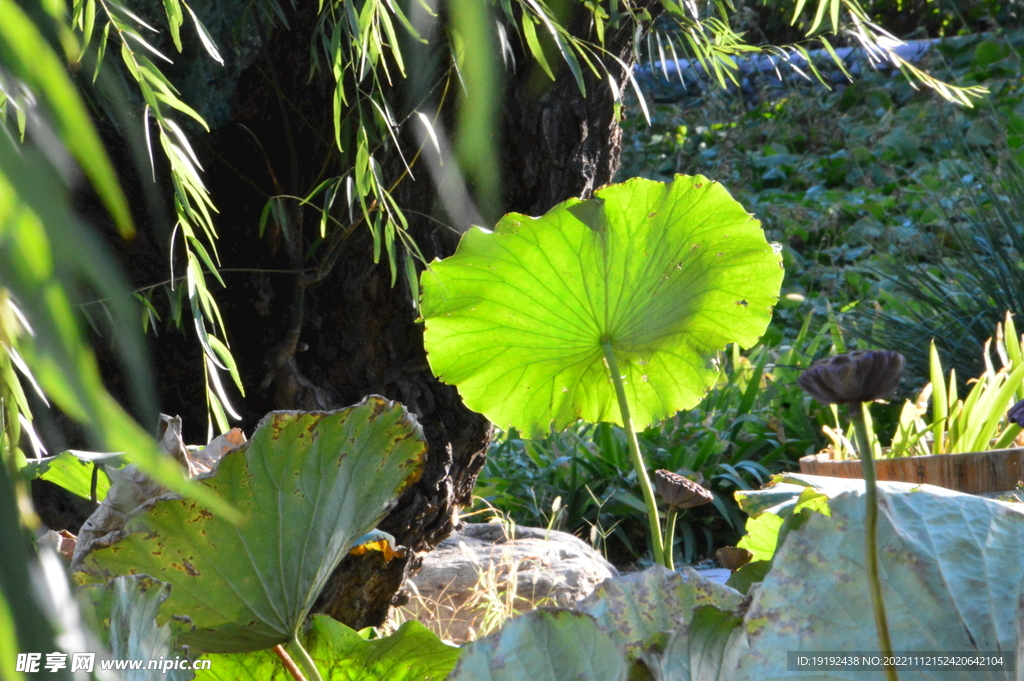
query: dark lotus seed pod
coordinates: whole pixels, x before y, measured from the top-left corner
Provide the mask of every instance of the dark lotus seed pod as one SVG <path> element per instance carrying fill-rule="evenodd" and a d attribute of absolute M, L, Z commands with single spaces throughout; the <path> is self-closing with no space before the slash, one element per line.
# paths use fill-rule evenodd
<path fill-rule="evenodd" d="M 678 474 L 660 468 L 656 473 L 656 486 L 659 496 L 673 508 L 689 508 L 706 504 L 712 502 L 713 494 L 707 489 L 687 478 Z"/>
<path fill-rule="evenodd" d="M 1020 426 L 1024 427 L 1024 400 L 1021 400 L 1012 406 L 1007 412 L 1006 417 L 1008 420 Z"/>
<path fill-rule="evenodd" d="M 868 350 L 845 353 L 816 362 L 799 376 L 798 383 L 802 389 L 823 404 L 840 404 L 872 401 L 890 396 L 897 386 L 905 365 L 905 358 L 898 351 Z"/>

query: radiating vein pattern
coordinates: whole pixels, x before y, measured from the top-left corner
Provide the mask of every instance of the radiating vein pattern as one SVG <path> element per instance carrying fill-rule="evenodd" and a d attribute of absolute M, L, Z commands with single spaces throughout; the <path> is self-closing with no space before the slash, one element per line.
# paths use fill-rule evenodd
<path fill-rule="evenodd" d="M 514 213 L 505 216 L 491 233 L 471 229 L 452 258 L 433 263 L 423 277 L 422 315 L 425 321 L 425 342 L 431 367 L 443 381 L 457 385 L 466 403 L 502 427 L 512 426 L 533 434 L 565 426 L 577 419 L 619 421 L 619 412 L 601 344 L 609 340 L 625 381 L 631 411 L 640 427 L 699 402 L 716 374 L 709 360 L 730 341 L 749 348 L 766 329 L 782 281 L 781 259 L 767 243 L 759 224 L 718 184 L 703 177 L 678 176 L 668 184 L 639 179 L 599 189 L 591 201 L 567 200 L 538 219 Z"/>

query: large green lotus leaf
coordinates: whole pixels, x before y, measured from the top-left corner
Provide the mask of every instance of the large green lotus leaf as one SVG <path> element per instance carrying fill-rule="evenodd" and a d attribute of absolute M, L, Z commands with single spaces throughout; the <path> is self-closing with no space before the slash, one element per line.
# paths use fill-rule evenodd
<path fill-rule="evenodd" d="M 514 213 L 504 216 L 492 234 L 475 228 L 466 233 L 453 257 L 432 264 L 422 277 L 424 340 L 432 370 L 441 380 L 457 386 L 466 404 L 504 428 L 514 426 L 530 435 L 565 426 L 577 420 L 622 422 L 602 345 L 609 342 L 624 382 L 629 407 L 637 429 L 698 403 L 716 375 L 711 356 L 731 341 L 751 347 L 765 330 L 782 281 L 781 258 L 767 242 L 759 225 L 721 185 L 701 176 L 679 176 L 667 184 L 638 179 L 596 190 L 594 200 L 566 200 L 538 219 Z"/>
<path fill-rule="evenodd" d="M 427 448 L 418 423 L 402 406 L 373 395 L 357 405 L 337 412 L 272 412 L 261 421 L 249 442 L 225 455 L 213 476 L 201 481 L 243 515 L 243 522 L 236 526 L 187 499 L 163 498 L 153 500 L 125 524 L 125 537 L 88 555 L 82 565 L 89 579 L 102 581 L 121 574 L 148 574 L 173 586 L 162 612 L 190 618 L 197 629 L 180 641 L 205 652 L 242 652 L 270 647 L 287 640 L 302 623 L 334 567 L 358 538 L 374 528 L 401 491 L 418 479 Z"/>
<path fill-rule="evenodd" d="M 643 647 L 658 643 L 657 637 L 686 624 L 692 617 L 696 607 L 712 605 L 725 610 L 732 610 L 740 605 L 744 596 L 733 589 L 702 577 L 693 568 L 686 568 L 685 574 L 670 571 L 659 565 L 643 571 L 603 582 L 585 599 L 578 604 L 575 609 L 594 617 L 600 627 L 621 645 L 631 648 Z"/>
<path fill-rule="evenodd" d="M 627 677 L 627 663 L 623 650 L 587 615 L 566 610 L 538 609 L 507 622 L 500 631 L 464 646 L 456 668 L 449 681 L 625 681 Z"/>
<path fill-rule="evenodd" d="M 1011 654 L 1017 651 L 1024 550 L 1024 513 L 1007 504 L 970 495 L 915 492 L 892 494 L 881 492 L 878 534 L 881 580 L 894 650 L 928 652 L 976 651 Z M 787 670 L 787 651 L 879 651 L 867 582 L 864 549 L 864 496 L 847 492 L 830 500 L 831 518 L 814 512 L 800 528 L 787 534 L 763 583 L 756 589 L 741 622 L 729 633 L 723 632 L 720 622 L 699 626 L 694 624 L 668 647 L 663 663 L 667 678 L 680 681 L 799 679 L 834 679 L 840 681 L 861 681 L 884 678 L 883 672 L 847 671 L 810 672 Z M 919 680 L 1015 679 L 1014 671 L 927 671 L 901 672 L 901 677 Z M 703 667 L 695 674 L 691 650 L 719 645 L 727 637 L 720 668 Z"/>
<path fill-rule="evenodd" d="M 460 652 L 458 648 L 447 645 L 420 623 L 413 621 L 404 624 L 394 633 L 382 639 L 365 640 L 357 632 L 327 616 L 316 616 L 310 629 L 302 635 L 304 645 L 317 665 L 324 681 L 443 681 L 453 669 Z M 292 677 L 273 652 L 266 650 L 250 653 L 206 656 L 211 662 L 210 669 L 196 672 L 196 681 L 291 681 Z"/>

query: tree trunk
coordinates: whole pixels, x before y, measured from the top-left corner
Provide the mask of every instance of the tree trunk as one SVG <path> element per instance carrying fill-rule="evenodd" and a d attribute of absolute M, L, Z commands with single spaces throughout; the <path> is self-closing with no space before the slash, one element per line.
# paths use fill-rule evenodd
<path fill-rule="evenodd" d="M 227 289 L 215 291 L 247 393 L 234 404 L 242 407 L 247 432 L 266 412 L 277 409 L 329 410 L 347 406 L 372 393 L 402 402 L 421 422 L 430 448 L 421 481 L 405 492 L 379 527 L 415 552 L 432 549 L 452 531 L 459 509 L 469 504 L 490 436 L 490 423 L 463 405 L 455 388 L 435 380 L 429 368 L 408 287 L 400 279 L 394 286 L 386 260 L 374 265 L 372 240 L 365 227 L 356 227 L 344 238 L 326 242 L 316 256 L 323 263 L 325 250 L 336 248 L 337 258 L 321 280 L 306 283 L 294 272 L 308 268 L 304 246 L 284 230 L 312 238 L 319 230 L 319 213 L 289 202 L 287 227 L 268 223 L 265 234 L 259 234 L 260 214 L 269 196 L 303 196 L 323 178 L 342 172 L 333 132 L 330 70 L 310 76 L 309 53 L 317 15 L 307 8 L 289 17 L 290 29 L 276 29 L 268 40 L 232 39 L 228 25 L 218 32 L 227 64 L 222 72 L 213 71 L 205 54 L 186 54 L 173 69 L 172 80 L 183 85 L 183 98 L 212 121 L 211 135 L 193 135 L 205 170 L 204 178 L 218 208 L 219 250 Z M 618 163 L 620 133 L 607 80 L 588 74 L 586 99 L 567 70 L 538 89 L 530 57 L 518 54 L 519 70 L 508 78 L 501 140 L 506 209 L 539 215 L 567 197 L 585 197 L 612 178 Z M 348 558 L 336 570 L 317 607 L 356 628 L 381 624 L 411 559 L 409 553 L 386 562 L 374 553 Z M 153 340 L 163 411 L 183 416 L 187 442 L 201 441 L 206 419 L 201 356 L 193 332 L 163 332 Z M 415 179 L 404 179 L 395 194 L 410 218 L 410 231 L 428 260 L 453 253 L 458 236 L 438 226 L 437 194 L 427 171 L 414 166 Z M 137 285 L 151 284 L 167 262 L 166 243 L 140 243 L 127 247 L 126 266 Z M 607 49 L 630 64 L 633 27 L 609 36 Z M 617 83 L 626 84 L 626 74 L 617 65 L 611 69 Z M 588 11 L 576 8 L 576 24 L 584 21 Z"/>

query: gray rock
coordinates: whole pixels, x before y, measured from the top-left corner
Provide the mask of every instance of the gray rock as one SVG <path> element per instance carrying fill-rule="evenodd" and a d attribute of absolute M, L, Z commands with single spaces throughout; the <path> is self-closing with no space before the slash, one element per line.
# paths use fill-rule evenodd
<path fill-rule="evenodd" d="M 416 619 L 430 627 L 443 638 L 459 644 L 496 628 L 508 616 L 525 612 L 539 606 L 569 607 L 588 595 L 601 582 L 618 574 L 617 569 L 585 542 L 567 533 L 542 529 L 490 523 L 486 524 L 465 524 L 431 552 L 422 555 L 422 566 L 418 574 L 405 584 L 410 600 L 399 612 L 402 619 Z"/>

